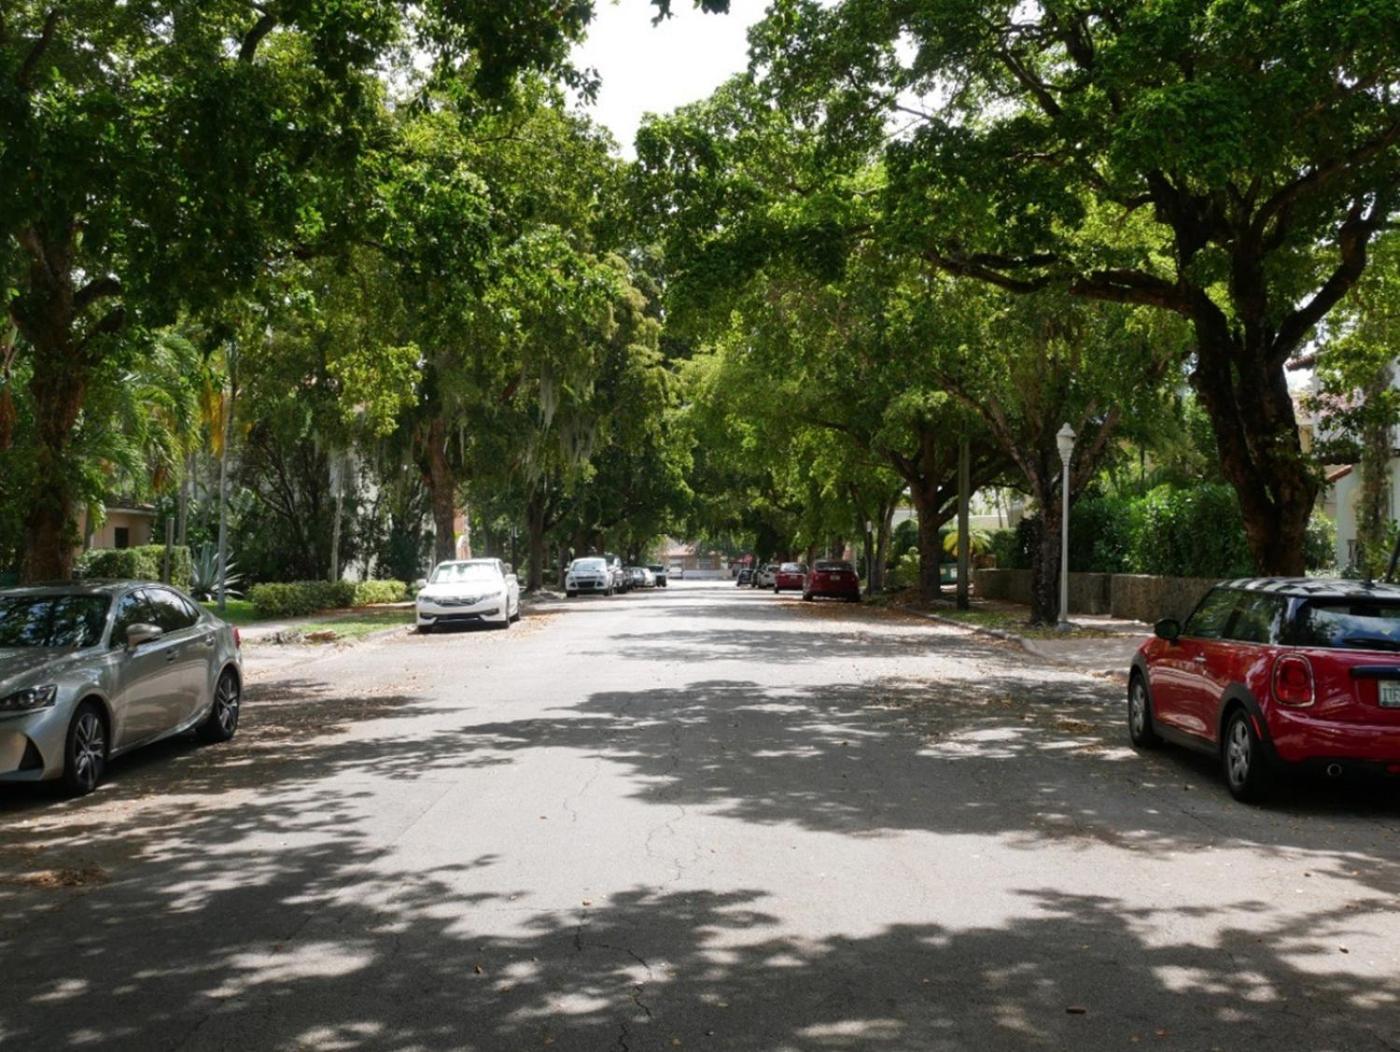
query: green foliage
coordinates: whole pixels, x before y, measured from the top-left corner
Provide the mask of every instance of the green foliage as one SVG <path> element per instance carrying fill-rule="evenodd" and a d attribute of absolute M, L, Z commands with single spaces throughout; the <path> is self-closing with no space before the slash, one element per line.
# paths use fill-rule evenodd
<path fill-rule="evenodd" d="M 1070 520 L 1070 567 L 1072 572 L 1088 572 L 1111 573 L 1134 572 L 1134 545 L 1139 530 L 1140 510 L 1136 501 L 1120 498 L 1095 496 L 1081 499 L 1073 507 Z"/>
<path fill-rule="evenodd" d="M 308 616 L 321 610 L 347 608 L 356 604 L 356 582 L 301 581 L 283 583 L 264 583 L 255 585 L 249 590 L 248 597 L 260 619 Z"/>
<path fill-rule="evenodd" d="M 362 606 L 403 602 L 408 598 L 408 585 L 402 580 L 368 580 L 356 582 L 353 601 L 353 606 Z"/>
<path fill-rule="evenodd" d="M 1336 556 L 1336 527 L 1332 520 L 1319 511 L 1315 511 L 1309 522 L 1305 543 L 1305 564 L 1308 572 L 1334 576 L 1338 572 Z"/>
<path fill-rule="evenodd" d="M 219 582 L 218 550 L 214 543 L 205 541 L 194 554 L 190 587 L 191 593 L 196 599 L 207 600 L 217 596 Z M 230 558 L 224 576 L 225 597 L 241 595 L 242 576 L 236 572 L 237 564 Z"/>
<path fill-rule="evenodd" d="M 886 586 L 891 589 L 898 589 L 916 587 L 920 581 L 920 556 L 918 548 L 915 544 L 904 549 L 893 565 L 886 579 Z"/>
<path fill-rule="evenodd" d="M 77 569 L 78 577 L 95 579 L 160 580 L 166 550 L 164 545 L 149 545 L 120 549 L 91 549 L 80 557 Z M 192 557 L 188 547 L 176 545 L 171 548 L 171 583 L 182 588 L 190 588 L 192 574 Z"/>
<path fill-rule="evenodd" d="M 1014 569 L 1027 568 L 1021 564 L 1028 558 L 1028 554 L 1022 551 L 1018 543 L 1018 530 L 1014 528 L 1004 528 L 991 531 L 989 537 L 989 547 L 996 568 L 1005 569 Z"/>
<path fill-rule="evenodd" d="M 402 602 L 408 597 L 408 587 L 403 581 L 385 580 L 355 581 L 308 581 L 256 584 L 249 590 L 248 597 L 260 619 L 306 616 L 323 610 Z"/>
<path fill-rule="evenodd" d="M 1202 485 L 1191 489 L 1156 488 L 1142 499 L 1140 510 L 1141 523 L 1133 544 L 1133 565 L 1137 572 L 1173 576 L 1229 578 L 1251 575 L 1253 563 L 1244 538 L 1243 523 L 1233 491 L 1222 485 Z"/>

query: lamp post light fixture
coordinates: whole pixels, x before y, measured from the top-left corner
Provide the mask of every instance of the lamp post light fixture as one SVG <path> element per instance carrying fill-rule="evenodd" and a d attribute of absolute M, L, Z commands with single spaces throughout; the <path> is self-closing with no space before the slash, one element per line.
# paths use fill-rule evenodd
<path fill-rule="evenodd" d="M 1070 467 L 1076 436 L 1070 425 L 1066 423 L 1055 436 L 1063 467 L 1062 526 L 1062 544 L 1060 574 L 1060 594 L 1058 627 L 1066 630 L 1072 627 L 1068 619 L 1069 595 L 1069 527 L 1070 505 Z"/>

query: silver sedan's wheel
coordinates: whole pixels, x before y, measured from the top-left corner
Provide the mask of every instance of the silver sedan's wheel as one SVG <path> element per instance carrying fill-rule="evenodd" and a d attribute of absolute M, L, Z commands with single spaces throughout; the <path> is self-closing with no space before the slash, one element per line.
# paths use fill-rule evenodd
<path fill-rule="evenodd" d="M 197 729 L 198 737 L 207 742 L 214 743 L 227 741 L 233 737 L 237 729 L 241 707 L 241 691 L 238 679 L 233 670 L 225 670 L 220 677 L 216 686 L 213 704 L 209 715 Z"/>
<path fill-rule="evenodd" d="M 70 725 L 66 743 L 63 779 L 66 788 L 74 795 L 85 795 L 93 791 L 100 782 L 105 770 L 108 748 L 106 721 L 98 706 L 92 702 L 84 702 L 77 710 Z"/>

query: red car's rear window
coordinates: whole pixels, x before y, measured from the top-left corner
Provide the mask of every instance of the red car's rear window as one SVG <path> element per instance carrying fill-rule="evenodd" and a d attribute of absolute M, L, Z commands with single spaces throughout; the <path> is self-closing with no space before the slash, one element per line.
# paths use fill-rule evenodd
<path fill-rule="evenodd" d="M 1357 598 L 1311 600 L 1300 609 L 1294 621 L 1291 642 L 1298 646 L 1388 650 L 1400 651 L 1400 602 L 1380 599 Z"/>

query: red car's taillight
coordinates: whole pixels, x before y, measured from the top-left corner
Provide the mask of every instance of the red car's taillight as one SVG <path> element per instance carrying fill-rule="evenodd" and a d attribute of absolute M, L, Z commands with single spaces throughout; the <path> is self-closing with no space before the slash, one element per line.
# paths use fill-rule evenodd
<path fill-rule="evenodd" d="M 241 648 L 241 632 L 237 627 L 233 627 L 233 640 L 236 648 Z"/>
<path fill-rule="evenodd" d="M 1281 704 L 1291 706 L 1304 706 L 1312 704 L 1314 697 L 1314 682 L 1312 669 L 1306 658 L 1294 655 L 1286 655 L 1276 660 L 1273 676 L 1273 691 L 1275 699 Z"/>

